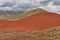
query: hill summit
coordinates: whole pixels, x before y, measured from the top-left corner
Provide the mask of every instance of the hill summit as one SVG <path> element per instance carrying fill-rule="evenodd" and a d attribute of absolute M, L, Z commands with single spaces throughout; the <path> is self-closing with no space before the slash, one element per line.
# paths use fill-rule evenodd
<path fill-rule="evenodd" d="M 10 11 L 12 12 L 5 12 L 4 13 L 3 15 L 0 15 L 0 20 L 16 20 L 24 18 L 31 15 L 36 14 L 36 13 L 46 11 L 44 9 L 38 8 L 36 9 L 34 9 L 29 11 L 23 12 L 18 12 L 20 11 L 15 12 L 15 15 L 14 12 Z M 2 12 L 0 12 L 0 14 L 2 14 Z M 11 13 L 12 16 L 10 16 Z M 9 15 L 7 14 L 9 13 Z M 5 17 L 4 15 L 5 14 Z"/>

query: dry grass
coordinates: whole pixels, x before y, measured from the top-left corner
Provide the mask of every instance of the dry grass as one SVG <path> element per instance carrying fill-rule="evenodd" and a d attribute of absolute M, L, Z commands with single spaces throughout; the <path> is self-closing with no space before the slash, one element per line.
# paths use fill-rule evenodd
<path fill-rule="evenodd" d="M 5 32 L 1 32 L 0 35 L 0 40 L 60 40 L 60 27 L 56 28 L 50 28 L 43 31 L 39 31 L 38 29 L 38 31 L 30 32 L 9 32 L 11 33 L 7 32 L 9 33 Z"/>

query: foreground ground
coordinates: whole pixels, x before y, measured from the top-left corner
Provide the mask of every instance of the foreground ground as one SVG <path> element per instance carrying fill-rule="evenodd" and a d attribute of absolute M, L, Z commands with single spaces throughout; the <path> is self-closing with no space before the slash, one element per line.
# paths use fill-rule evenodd
<path fill-rule="evenodd" d="M 46 29 L 43 31 L 38 30 L 33 32 L 0 32 L 0 40 L 60 40 L 60 27 L 56 27 L 58 28 L 52 28 Z"/>

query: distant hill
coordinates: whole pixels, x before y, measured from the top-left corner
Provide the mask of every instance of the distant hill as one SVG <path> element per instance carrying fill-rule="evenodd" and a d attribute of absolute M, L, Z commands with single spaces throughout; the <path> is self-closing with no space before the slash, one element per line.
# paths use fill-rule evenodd
<path fill-rule="evenodd" d="M 10 18 L 14 16 L 15 15 L 22 13 L 25 13 L 22 11 L 1 11 L 0 9 L 0 20 L 5 20 Z"/>
<path fill-rule="evenodd" d="M 10 32 L 15 31 L 15 32 L 18 31 L 16 32 L 22 31 L 26 32 L 27 31 L 33 31 L 38 30 L 42 30 L 55 27 L 58 28 L 56 27 L 60 26 L 60 14 L 52 13 L 53 12 L 42 11 L 42 12 L 37 10 L 31 13 L 35 13 L 32 15 L 30 15 L 22 19 L 17 20 L 13 21 L 1 20 L 0 21 L 0 29 L 1 31 L 5 31 L 9 32 L 12 31 Z M 36 13 L 36 11 L 37 11 L 37 12 Z"/>
<path fill-rule="evenodd" d="M 16 15 L 7 19 L 8 20 L 16 20 L 21 19 L 34 14 L 41 12 L 48 12 L 45 10 L 40 8 L 36 8 L 38 9 L 35 9 L 22 13 Z"/>

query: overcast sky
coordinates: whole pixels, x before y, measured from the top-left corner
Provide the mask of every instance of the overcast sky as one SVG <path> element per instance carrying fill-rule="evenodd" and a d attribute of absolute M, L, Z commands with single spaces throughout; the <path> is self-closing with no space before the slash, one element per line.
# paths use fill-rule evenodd
<path fill-rule="evenodd" d="M 58 12 L 59 14 L 60 10 L 60 0 L 0 0 L 0 10 L 4 10 L 7 11 L 5 10 L 12 11 L 10 10 L 14 11 L 12 10 L 17 11 L 25 11 L 30 10 L 36 8 L 42 8 L 49 11 L 54 12 Z"/>

